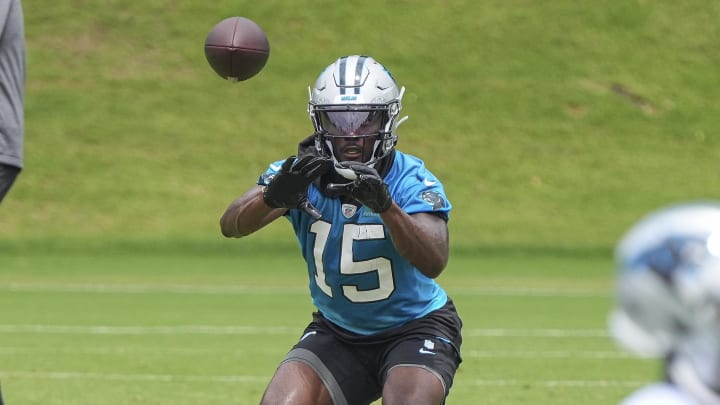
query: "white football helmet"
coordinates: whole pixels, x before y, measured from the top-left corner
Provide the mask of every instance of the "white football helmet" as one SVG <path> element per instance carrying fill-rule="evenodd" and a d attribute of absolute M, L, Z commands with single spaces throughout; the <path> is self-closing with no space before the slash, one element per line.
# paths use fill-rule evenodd
<path fill-rule="evenodd" d="M 374 143 L 370 156 L 363 156 L 363 163 L 370 165 L 390 154 L 397 142 L 397 127 L 408 118 L 397 119 L 402 108 L 401 101 L 405 88 L 399 88 L 394 79 L 387 69 L 371 57 L 360 55 L 352 55 L 339 58 L 322 72 L 309 92 L 308 113 L 316 131 L 315 146 L 318 152 L 332 158 L 337 162 L 334 144 L 334 138 L 361 138 Z"/>
<path fill-rule="evenodd" d="M 720 359 L 720 202 L 687 203 L 665 208 L 649 215 L 632 227 L 619 243 L 616 250 L 616 260 L 618 271 L 616 290 L 617 306 L 610 318 L 610 331 L 620 344 L 639 355 L 657 357 L 679 354 L 691 358 L 712 358 L 713 362 Z"/>

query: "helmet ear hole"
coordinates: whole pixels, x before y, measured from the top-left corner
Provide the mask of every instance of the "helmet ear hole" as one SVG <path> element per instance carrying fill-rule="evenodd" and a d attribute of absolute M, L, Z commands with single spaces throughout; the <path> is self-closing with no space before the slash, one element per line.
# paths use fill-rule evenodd
<path fill-rule="evenodd" d="M 383 146 L 383 155 L 387 155 L 394 147 L 396 143 L 393 139 L 388 139 L 384 141 Z"/>
<path fill-rule="evenodd" d="M 400 105 L 399 102 L 395 102 L 397 103 L 392 103 L 389 107 L 389 113 L 391 116 L 395 116 L 399 114 L 400 109 Z"/>
<path fill-rule="evenodd" d="M 326 151 L 325 153 L 324 142 L 323 137 L 321 132 L 316 132 L 314 139 L 314 143 L 315 149 L 318 155 L 323 156 L 327 155 Z"/>

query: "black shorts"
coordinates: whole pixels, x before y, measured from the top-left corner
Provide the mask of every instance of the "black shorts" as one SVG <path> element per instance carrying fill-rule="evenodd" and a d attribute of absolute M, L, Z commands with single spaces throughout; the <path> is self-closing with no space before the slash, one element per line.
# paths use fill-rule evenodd
<path fill-rule="evenodd" d="M 0 163 L 0 202 L 1 202 L 9 190 L 21 170 L 20 168 L 13 166 Z"/>
<path fill-rule="evenodd" d="M 462 360 L 460 354 L 462 323 L 451 300 L 445 306 L 403 326 L 377 334 L 368 336 L 355 334 L 339 327 L 329 321 L 319 312 L 313 313 L 313 320 L 305 330 L 303 335 L 282 362 L 301 361 L 312 367 L 324 382 L 329 391 L 335 405 L 361 405 L 369 404 L 380 398 L 387 373 L 392 367 L 412 365 L 425 368 L 438 375 L 448 395 L 456 371 Z"/>

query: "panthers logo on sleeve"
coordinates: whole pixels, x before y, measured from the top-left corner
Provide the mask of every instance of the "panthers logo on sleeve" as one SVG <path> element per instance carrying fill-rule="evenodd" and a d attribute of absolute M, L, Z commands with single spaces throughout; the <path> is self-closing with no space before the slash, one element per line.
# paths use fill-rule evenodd
<path fill-rule="evenodd" d="M 262 175 L 258 178 L 257 184 L 259 185 L 263 185 L 267 186 L 272 180 L 275 176 L 277 174 L 273 173 L 266 173 Z"/>
<path fill-rule="evenodd" d="M 445 201 L 439 193 L 435 191 L 425 191 L 421 194 L 421 198 L 431 206 L 432 206 L 433 210 L 437 210 L 445 207 Z"/>

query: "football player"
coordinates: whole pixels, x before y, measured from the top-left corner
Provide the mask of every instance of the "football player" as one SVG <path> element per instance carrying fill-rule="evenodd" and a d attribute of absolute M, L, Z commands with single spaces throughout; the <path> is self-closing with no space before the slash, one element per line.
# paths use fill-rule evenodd
<path fill-rule="evenodd" d="M 616 255 L 619 272 L 617 280 L 617 306 L 610 318 L 610 333 L 626 348 L 640 355 L 663 358 L 665 371 L 664 380 L 640 389 L 624 400 L 623 405 L 720 405 L 720 202 L 699 202 L 682 204 L 662 209 L 648 216 L 632 227 L 618 245 Z"/>
<path fill-rule="evenodd" d="M 291 222 L 307 265 L 310 293 L 317 311 L 297 342 L 278 367 L 263 396 L 261 404 L 325 405 L 368 404 L 380 398 L 385 405 L 401 404 L 436 405 L 444 403 L 460 361 L 461 321 L 451 299 L 435 280 L 446 267 L 449 253 L 448 220 L 451 207 L 442 184 L 419 159 L 396 149 L 398 125 L 407 117 L 399 118 L 404 88 L 400 88 L 386 68 L 369 56 L 353 55 L 339 58 L 320 74 L 310 92 L 308 112 L 316 133 L 299 143 L 297 154 L 271 164 L 255 185 L 230 204 L 220 220 L 223 235 L 243 238 L 282 216 Z"/>
<path fill-rule="evenodd" d="M 20 0 L 0 1 L 0 203 L 2 201 L 20 172 L 23 165 L 24 100 L 25 70 L 26 57 L 23 14 Z"/>

